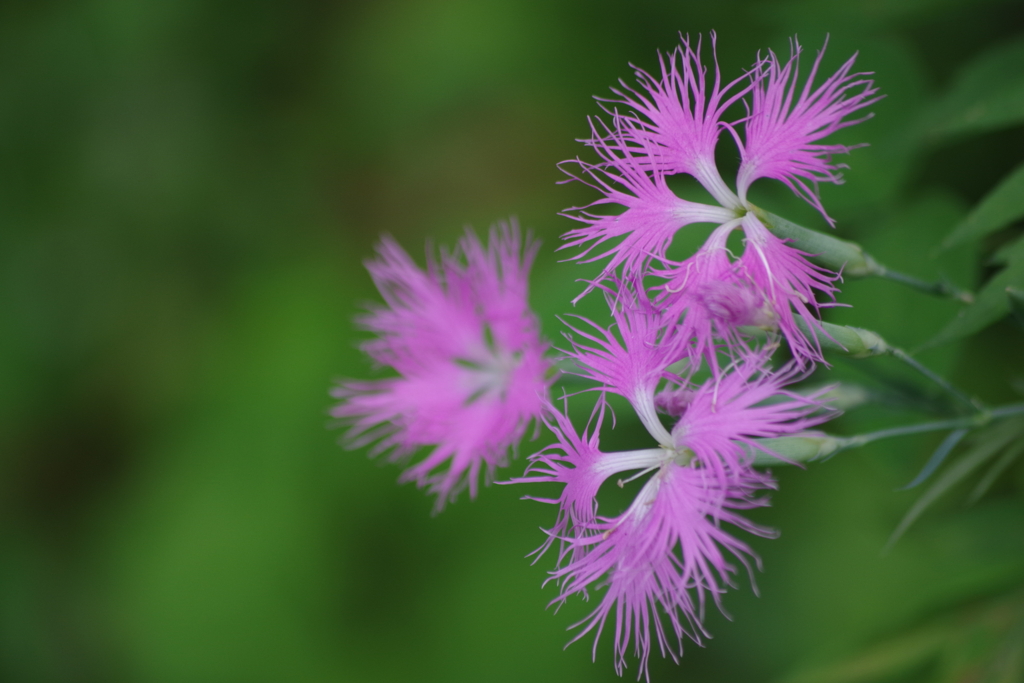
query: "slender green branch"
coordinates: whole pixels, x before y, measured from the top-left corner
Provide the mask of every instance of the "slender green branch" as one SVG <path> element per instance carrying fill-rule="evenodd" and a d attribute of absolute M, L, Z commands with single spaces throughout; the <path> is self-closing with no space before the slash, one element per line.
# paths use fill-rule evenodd
<path fill-rule="evenodd" d="M 972 412 L 984 411 L 984 407 L 980 402 L 970 397 L 943 377 L 922 364 L 905 351 L 888 343 L 876 333 L 859 328 L 822 322 L 820 332 L 811 328 L 802 318 L 797 318 L 795 322 L 802 333 L 811 340 L 816 340 L 823 350 L 838 351 L 855 358 L 864 358 L 883 355 L 889 355 L 903 362 L 935 383 L 966 406 Z"/>
<path fill-rule="evenodd" d="M 934 382 L 965 405 L 972 411 L 984 411 L 984 407 L 977 399 L 973 399 L 946 379 L 922 364 L 905 351 L 896 347 L 888 347 L 888 353 L 911 367 Z"/>
<path fill-rule="evenodd" d="M 1017 415 L 1024 415 L 1024 403 L 1017 403 L 979 412 L 965 417 L 902 426 L 846 437 L 834 436 L 825 434 L 759 439 L 749 443 L 748 450 L 754 456 L 753 464 L 759 466 L 779 465 L 828 459 L 842 451 L 862 446 L 882 439 L 920 433 L 951 430 L 968 430 L 984 426 L 996 420 Z"/>
<path fill-rule="evenodd" d="M 874 267 L 871 274 L 903 284 L 923 292 L 940 297 L 954 299 L 969 304 L 973 303 L 975 298 L 973 293 L 959 288 L 946 281 L 928 282 L 900 272 L 892 270 L 874 261 Z"/>
<path fill-rule="evenodd" d="M 989 410 L 980 411 L 973 415 L 960 418 L 930 422 L 891 428 L 849 437 L 835 437 L 838 444 L 836 452 L 865 445 L 881 439 L 926 432 L 965 429 L 971 429 L 987 425 L 994 420 L 1015 415 L 1024 414 L 1024 403 L 1007 405 Z"/>
<path fill-rule="evenodd" d="M 991 415 L 993 419 L 997 419 L 1024 413 L 1024 403 L 1019 404 L 1012 404 L 991 409 L 986 412 Z"/>

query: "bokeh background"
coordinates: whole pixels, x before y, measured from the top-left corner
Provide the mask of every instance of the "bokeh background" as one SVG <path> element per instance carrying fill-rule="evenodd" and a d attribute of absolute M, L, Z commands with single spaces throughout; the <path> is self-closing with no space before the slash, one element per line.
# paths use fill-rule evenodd
<path fill-rule="evenodd" d="M 842 134 L 844 142 L 871 142 L 851 155 L 846 185 L 822 190 L 842 237 L 859 240 L 882 261 L 915 275 L 974 287 L 987 276 L 988 242 L 934 256 L 935 245 L 1024 154 L 1020 117 L 958 135 L 929 135 L 928 118 L 967 62 L 1022 36 L 1024 15 L 1017 0 L 688 1 L 684 0 L 444 0 L 177 2 L 13 0 L 0 7 L 0 680 L 22 682 L 615 681 L 607 635 L 592 662 L 589 638 L 564 650 L 569 626 L 588 612 L 586 603 L 546 610 L 557 590 L 541 586 L 553 557 L 531 565 L 525 555 L 540 544 L 554 510 L 519 496 L 546 492 L 494 485 L 434 516 L 423 492 L 394 483 L 400 470 L 339 447 L 327 413 L 332 382 L 374 374 L 358 351 L 352 316 L 377 295 L 361 265 L 381 233 L 391 233 L 420 259 L 425 240 L 451 244 L 464 228 L 515 216 L 545 243 L 533 280 L 533 300 L 551 340 L 586 268 L 560 262 L 552 250 L 571 222 L 556 213 L 595 198 L 583 185 L 561 185 L 556 163 L 579 155 L 596 95 L 678 43 L 678 32 L 718 31 L 721 68 L 735 76 L 767 47 L 786 53 L 793 34 L 813 53 L 830 33 L 826 65 L 832 70 L 856 50 L 886 96 L 870 121 Z M 881 443 L 808 468 L 780 471 L 781 489 L 757 519 L 782 531 L 779 541 L 751 540 L 765 561 L 757 598 L 745 582 L 725 600 L 732 619 L 709 613 L 712 642 L 688 649 L 681 665 L 652 658 L 652 681 L 775 681 L 846 658 L 959 607 L 1012 589 L 1024 577 L 1024 472 L 1012 468 L 985 500 L 966 511 L 956 495 L 930 512 L 886 555 L 881 549 L 917 493 L 893 491 L 913 478 L 941 437 L 928 435 Z M 831 319 L 874 329 L 911 349 L 940 331 L 959 307 L 886 282 L 849 282 Z M 992 403 L 1015 399 L 1012 382 L 1024 376 L 1024 335 L 1004 321 L 974 339 L 929 350 L 920 358 Z M 823 376 L 929 394 L 917 378 L 882 360 L 842 363 Z M 921 418 L 910 398 L 902 405 L 860 409 L 832 426 L 843 434 Z M 766 182 L 756 201 L 795 221 L 823 229 L 821 218 Z M 942 666 L 925 654 L 881 675 L 880 680 L 932 680 Z M 614 439 L 630 443 L 628 419 Z"/>

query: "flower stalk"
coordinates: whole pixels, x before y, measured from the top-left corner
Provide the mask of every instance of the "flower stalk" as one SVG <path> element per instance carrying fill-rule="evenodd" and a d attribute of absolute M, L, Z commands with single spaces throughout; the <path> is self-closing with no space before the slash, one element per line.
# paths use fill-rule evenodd
<path fill-rule="evenodd" d="M 827 459 L 843 451 L 864 446 L 879 440 L 928 432 L 956 430 L 974 430 L 1005 418 L 1024 414 L 1024 403 L 1015 403 L 980 411 L 971 416 L 894 427 L 858 435 L 844 437 L 840 436 L 820 435 L 757 440 L 752 450 L 755 458 L 754 463 L 760 466 L 787 464 Z"/>

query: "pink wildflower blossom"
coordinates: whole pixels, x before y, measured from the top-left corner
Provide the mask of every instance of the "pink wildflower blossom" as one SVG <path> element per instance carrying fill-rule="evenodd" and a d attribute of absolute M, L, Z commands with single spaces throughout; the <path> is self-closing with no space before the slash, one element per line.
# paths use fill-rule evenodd
<path fill-rule="evenodd" d="M 537 322 L 527 303 L 527 278 L 538 244 L 528 239 L 525 248 L 516 224 L 492 228 L 486 249 L 468 229 L 454 253 L 442 253 L 439 263 L 431 256 L 423 272 L 395 242 L 385 238 L 378 248 L 379 258 L 366 264 L 387 305 L 374 308 L 360 320 L 363 327 L 379 336 L 363 345 L 363 350 L 381 365 L 391 366 L 399 376 L 371 381 L 344 381 L 332 394 L 343 401 L 331 413 L 352 425 L 347 440 L 352 448 L 376 441 L 372 454 L 390 451 L 392 460 L 404 460 L 421 447 L 433 447 L 426 457 L 402 473 L 401 481 L 413 481 L 437 495 L 437 510 L 468 484 L 471 497 L 475 497 L 482 467 L 490 478 L 523 434 L 529 422 L 541 414 L 549 386 L 546 345 L 539 336 Z"/>
<path fill-rule="evenodd" d="M 706 357 L 715 368 L 717 349 L 733 347 L 740 338 L 737 327 L 752 326 L 781 331 L 802 363 L 822 361 L 820 348 L 801 333 L 798 319 L 810 330 L 820 330 L 818 296 L 833 298 L 838 275 L 809 263 L 809 255 L 794 249 L 768 231 L 747 195 L 751 183 L 759 177 L 778 178 L 827 217 L 816 194 L 818 181 L 840 182 L 841 177 L 830 156 L 849 151 L 849 147 L 818 142 L 829 134 L 863 120 L 847 117 L 880 99 L 872 81 L 853 71 L 853 57 L 816 89 L 812 87 L 825 49 L 820 53 L 801 89 L 798 71 L 799 46 L 794 42 L 793 57 L 783 65 L 772 52 L 739 78 L 723 86 L 716 64 L 712 83 L 700 61 L 700 42 L 695 49 L 687 38 L 668 58 L 662 57 L 660 78 L 637 70 L 638 88 L 612 89 L 618 97 L 604 102 L 630 107 L 630 112 L 610 111 L 615 123 L 586 141 L 602 159 L 596 166 L 579 163 L 603 196 L 589 206 L 618 205 L 625 209 L 619 215 L 602 215 L 583 210 L 569 216 L 587 224 L 564 234 L 569 246 L 589 245 L 579 257 L 589 261 L 611 257 L 599 279 L 654 276 L 666 278 L 658 304 L 684 317 L 685 333 L 693 336 L 694 355 Z M 675 233 L 686 225 L 702 222 L 719 224 L 702 250 L 682 263 L 669 263 L 665 255 Z M 713 161 L 720 130 L 728 129 L 739 147 L 742 161 L 734 192 L 721 177 Z M 669 188 L 665 176 L 685 172 L 696 177 L 722 206 L 714 207 L 680 199 Z M 745 251 L 739 259 L 731 256 L 724 241 L 739 226 L 746 233 Z M 733 121 L 722 120 L 729 106 L 749 94 L 748 115 Z M 594 247 L 618 236 L 622 239 L 596 256 L 589 256 Z M 581 297 L 597 286 L 592 282 Z"/>
<path fill-rule="evenodd" d="M 732 576 L 738 570 L 730 555 L 752 573 L 751 560 L 759 566 L 759 560 L 747 544 L 734 537 L 722 524 L 730 524 L 744 531 L 768 538 L 776 536 L 774 531 L 751 522 L 736 511 L 768 505 L 767 499 L 755 496 L 759 490 L 776 487 L 769 474 L 747 469 L 724 482 L 700 468 L 669 462 L 662 464 L 641 489 L 635 500 L 621 516 L 599 520 L 572 544 L 588 551 L 573 553 L 571 561 L 553 572 L 553 578 L 561 582 L 559 601 L 601 585 L 606 587 L 597 607 L 587 618 L 575 625 L 581 628 L 574 641 L 594 630 L 594 653 L 608 617 L 614 613 L 614 652 L 616 671 L 622 675 L 630 645 L 639 663 L 638 679 L 646 675 L 652 641 L 657 643 L 661 655 L 677 660 L 682 655 L 684 635 L 699 645 L 708 634 L 701 623 L 708 594 L 719 607 L 721 594 L 735 585 Z"/>
<path fill-rule="evenodd" d="M 551 411 L 557 443 L 533 456 L 523 482 L 538 481 L 564 484 L 559 499 L 538 499 L 560 505 L 558 521 L 540 551 L 546 550 L 556 538 L 561 542 L 557 567 L 551 576 L 562 585 L 558 603 L 594 588 L 606 587 L 598 607 L 579 625 L 584 628 L 574 639 L 595 630 L 595 646 L 608 616 L 615 612 L 615 663 L 620 674 L 631 642 L 643 676 L 653 641 L 662 654 L 677 658 L 685 635 L 699 644 L 706 634 L 701 622 L 708 595 L 721 608 L 720 596 L 732 585 L 737 568 L 728 558 L 732 556 L 749 571 L 757 558 L 747 545 L 722 528 L 723 521 L 752 534 L 769 537 L 774 533 L 745 519 L 738 511 L 768 504 L 756 492 L 776 487 L 770 475 L 751 469 L 755 439 L 798 434 L 826 419 L 817 396 L 803 397 L 783 389 L 804 373 L 796 364 L 774 373 L 766 368 L 771 348 L 748 352 L 721 376 L 694 387 L 685 379 L 669 383 L 659 395 L 659 406 L 676 421 L 666 442 L 658 430 L 649 430 L 659 446 L 627 452 L 603 453 L 599 449 L 600 418 L 579 438 L 563 414 Z M 626 512 L 613 518 L 598 516 L 597 493 L 602 483 L 615 474 L 639 470 L 620 484 L 651 474 Z"/>

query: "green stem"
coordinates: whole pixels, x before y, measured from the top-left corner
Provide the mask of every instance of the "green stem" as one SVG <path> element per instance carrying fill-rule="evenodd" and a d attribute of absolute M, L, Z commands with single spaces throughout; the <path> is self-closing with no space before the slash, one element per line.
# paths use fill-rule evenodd
<path fill-rule="evenodd" d="M 877 334 L 864 329 L 821 322 L 820 327 L 824 334 L 819 334 L 814 330 L 800 317 L 795 321 L 798 328 L 805 337 L 820 344 L 823 350 L 839 351 L 855 358 L 864 358 L 883 355 L 890 355 L 904 363 L 923 375 L 961 402 L 972 412 L 984 411 L 984 407 L 980 402 L 970 397 L 943 377 L 925 366 L 902 349 L 892 346 Z"/>
<path fill-rule="evenodd" d="M 837 437 L 837 447 L 833 454 L 851 448 L 859 447 L 881 439 L 919 433 L 959 429 L 970 429 L 984 426 L 995 420 L 1024 413 L 1024 403 L 1019 403 L 983 411 L 967 417 L 936 421 L 886 429 L 849 437 Z"/>
<path fill-rule="evenodd" d="M 928 282 L 900 272 L 892 270 L 874 261 L 872 271 L 873 275 L 898 282 L 923 292 L 940 297 L 951 298 L 969 304 L 973 303 L 975 299 L 973 293 L 960 289 L 945 281 Z"/>
<path fill-rule="evenodd" d="M 984 406 L 978 401 L 970 397 L 943 377 L 922 364 L 905 351 L 896 347 L 888 347 L 888 353 L 911 367 L 934 382 L 965 405 L 973 412 L 984 412 Z"/>

